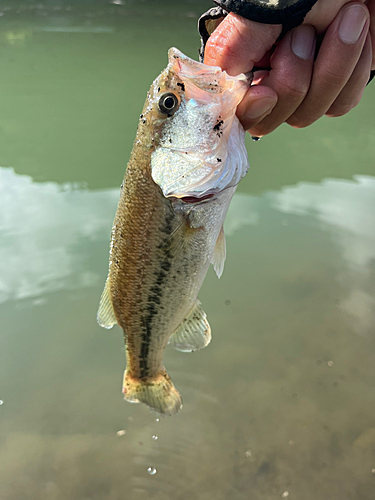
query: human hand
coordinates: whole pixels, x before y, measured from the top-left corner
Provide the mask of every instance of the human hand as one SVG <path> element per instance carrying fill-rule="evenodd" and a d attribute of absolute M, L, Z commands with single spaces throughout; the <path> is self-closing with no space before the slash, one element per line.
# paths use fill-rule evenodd
<path fill-rule="evenodd" d="M 230 13 L 213 33 L 207 43 L 205 53 L 205 63 L 219 66 L 233 75 L 243 72 L 249 72 L 253 66 L 269 66 L 272 70 L 256 72 L 254 83 L 239 106 L 237 114 L 245 129 L 255 136 L 267 135 L 285 121 L 295 127 L 304 127 L 310 125 L 325 114 L 329 116 L 340 116 L 345 114 L 359 102 L 369 77 L 370 68 L 375 67 L 373 62 L 371 33 L 375 35 L 375 0 L 369 0 L 366 7 L 362 1 L 349 2 L 346 0 L 319 0 L 306 18 L 304 24 L 287 33 L 277 44 L 275 51 L 270 56 L 270 50 L 275 43 L 281 31 L 281 26 L 259 24 Z M 315 58 L 317 38 L 321 44 Z"/>

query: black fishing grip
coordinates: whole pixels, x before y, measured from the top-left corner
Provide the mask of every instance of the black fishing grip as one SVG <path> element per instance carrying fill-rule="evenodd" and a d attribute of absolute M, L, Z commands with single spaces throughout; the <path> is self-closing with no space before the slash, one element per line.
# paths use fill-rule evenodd
<path fill-rule="evenodd" d="M 283 25 L 283 33 L 287 32 L 302 23 L 306 15 L 318 0 L 297 0 L 291 4 L 291 1 L 280 0 L 276 3 L 269 4 L 259 0 L 212 0 L 218 5 L 225 10 L 239 15 L 247 19 L 257 22 L 267 24 L 279 24 Z"/>

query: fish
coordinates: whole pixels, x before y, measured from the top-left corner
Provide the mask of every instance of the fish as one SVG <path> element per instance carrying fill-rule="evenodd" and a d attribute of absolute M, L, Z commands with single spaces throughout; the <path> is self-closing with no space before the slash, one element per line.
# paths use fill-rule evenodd
<path fill-rule="evenodd" d="M 238 184 L 249 168 L 244 131 L 235 113 L 251 82 L 248 75 L 230 76 L 219 68 L 205 65 L 186 56 L 176 48 L 168 50 L 168 65 L 151 85 L 139 121 L 135 140 L 122 185 L 111 237 L 109 271 L 97 314 L 98 323 L 105 329 L 117 324 L 123 329 L 126 352 L 126 364 L 122 392 L 126 401 L 145 403 L 153 411 L 162 415 L 173 415 L 182 408 L 182 398 L 163 365 L 163 354 L 168 343 L 180 351 L 191 352 L 205 347 L 211 341 L 211 329 L 205 313 L 197 296 L 211 263 L 219 278 L 223 271 L 226 249 L 223 225 L 229 204 Z"/>

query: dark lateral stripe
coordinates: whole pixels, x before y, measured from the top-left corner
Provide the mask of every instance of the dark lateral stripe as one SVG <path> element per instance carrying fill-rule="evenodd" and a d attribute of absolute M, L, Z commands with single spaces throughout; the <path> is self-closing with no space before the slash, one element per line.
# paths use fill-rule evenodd
<path fill-rule="evenodd" d="M 160 263 L 160 267 L 158 271 L 154 273 L 154 282 L 150 289 L 147 301 L 147 307 L 146 312 L 142 320 L 143 331 L 141 335 L 141 340 L 140 359 L 139 363 L 140 367 L 140 378 L 147 377 L 148 375 L 149 366 L 148 359 L 151 341 L 153 319 L 158 313 L 157 307 L 160 303 L 163 292 L 163 287 L 171 267 L 171 263 L 172 255 L 170 249 L 170 240 L 168 237 L 160 247 L 160 251 L 163 252 L 163 257 Z M 174 214 L 170 212 L 161 231 L 169 236 L 172 232 Z"/>

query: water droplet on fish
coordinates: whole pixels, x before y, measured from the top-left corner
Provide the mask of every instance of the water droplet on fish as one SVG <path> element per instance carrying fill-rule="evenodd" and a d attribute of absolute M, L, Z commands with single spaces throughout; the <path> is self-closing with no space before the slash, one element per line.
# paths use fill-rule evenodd
<path fill-rule="evenodd" d="M 245 455 L 247 458 L 251 457 L 251 450 L 247 450 L 245 453 Z"/>
<path fill-rule="evenodd" d="M 285 498 L 289 496 L 289 492 L 288 491 L 284 491 L 282 495 L 282 498 Z"/>
<path fill-rule="evenodd" d="M 155 475 L 157 471 L 158 470 L 154 467 L 149 467 L 147 470 L 147 472 L 151 475 Z"/>
<path fill-rule="evenodd" d="M 0 405 L 3 405 L 4 401 L 3 403 L 3 400 L 0 400 Z"/>
<path fill-rule="evenodd" d="M 119 437 L 123 436 L 127 433 L 126 432 L 125 430 L 121 430 L 117 431 L 116 435 Z"/>
<path fill-rule="evenodd" d="M 153 435 L 152 438 L 154 440 L 158 440 L 158 436 L 157 435 Z"/>

